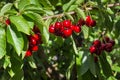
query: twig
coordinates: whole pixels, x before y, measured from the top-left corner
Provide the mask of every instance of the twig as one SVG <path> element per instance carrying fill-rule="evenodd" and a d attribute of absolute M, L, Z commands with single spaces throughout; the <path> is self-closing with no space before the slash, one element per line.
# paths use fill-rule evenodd
<path fill-rule="evenodd" d="M 62 14 L 59 14 L 51 16 L 46 16 L 42 18 L 45 20 L 51 18 L 61 17 L 64 16 L 64 13 L 60 13 Z M 120 6 L 120 3 L 116 3 L 112 4 L 108 4 L 108 7 L 119 6 Z M 69 14 L 71 15 L 76 13 L 74 12 L 76 11 L 71 11 L 71 12 L 66 13 Z M 91 7 L 89 7 L 85 9 L 89 10 L 92 10 L 94 8 Z M 84 10 L 83 9 L 83 11 L 84 11 Z"/>

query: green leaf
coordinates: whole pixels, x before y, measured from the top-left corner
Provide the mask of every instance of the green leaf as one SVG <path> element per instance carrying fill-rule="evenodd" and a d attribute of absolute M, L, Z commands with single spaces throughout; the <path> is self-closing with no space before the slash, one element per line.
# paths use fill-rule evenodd
<path fill-rule="evenodd" d="M 74 21 L 74 20 L 73 16 L 67 13 L 64 14 L 71 20 Z"/>
<path fill-rule="evenodd" d="M 6 12 L 10 10 L 13 4 L 12 3 L 8 3 L 2 7 L 0 15 L 4 15 Z"/>
<path fill-rule="evenodd" d="M 36 25 L 37 25 L 40 30 L 42 37 L 43 42 L 46 43 L 47 43 L 49 38 L 49 34 L 48 31 L 47 26 L 42 18 L 39 14 L 31 12 L 27 12 L 26 14 L 25 12 L 25 15 L 32 19 L 32 21 L 33 19 Z"/>
<path fill-rule="evenodd" d="M 120 26 L 119 28 L 120 22 L 120 20 L 117 20 L 116 24 L 115 22 L 115 36 L 118 37 L 119 37 L 120 31 Z"/>
<path fill-rule="evenodd" d="M 17 28 L 17 30 L 29 35 L 30 33 L 30 27 L 27 21 L 21 16 L 10 16 L 10 20 Z"/>
<path fill-rule="evenodd" d="M 55 9 L 54 6 L 52 6 L 51 2 L 48 0 L 40 0 L 40 2 L 44 7 L 45 9 L 49 9 L 52 10 L 50 9 L 54 10 Z"/>
<path fill-rule="evenodd" d="M 88 51 L 84 51 L 84 53 L 82 59 L 82 63 L 80 68 L 81 72 L 80 70 L 81 75 L 84 75 L 89 69 L 89 64 L 90 66 L 89 61 L 89 57 L 88 53 L 90 53 Z"/>
<path fill-rule="evenodd" d="M 7 39 L 8 43 L 10 43 L 14 48 L 18 55 L 20 55 L 23 49 L 24 45 L 24 41 L 21 33 L 16 30 L 17 29 L 10 27 L 12 26 L 8 26 L 7 29 Z"/>
<path fill-rule="evenodd" d="M 86 26 L 82 26 L 81 28 L 85 39 L 87 39 L 89 35 L 89 28 Z"/>
<path fill-rule="evenodd" d="M 112 71 L 113 70 L 117 72 L 120 72 L 120 67 L 116 65 L 113 65 L 112 67 Z"/>
<path fill-rule="evenodd" d="M 33 57 L 32 56 L 27 58 L 29 65 L 33 68 L 37 68 L 37 64 L 36 66 L 35 61 Z"/>
<path fill-rule="evenodd" d="M 24 10 L 24 8 L 28 5 L 32 4 L 40 6 L 39 2 L 37 1 L 39 0 L 20 0 L 18 6 L 18 7 L 20 10 Z"/>
<path fill-rule="evenodd" d="M 45 11 L 43 10 L 44 9 L 36 5 L 32 4 L 31 4 L 29 5 L 28 5 L 24 7 L 24 11 L 31 11 L 39 13 L 45 13 Z"/>
<path fill-rule="evenodd" d="M 90 72 L 94 75 L 96 75 L 96 66 L 94 61 L 94 57 L 93 56 L 89 56 L 89 64 Z"/>
<path fill-rule="evenodd" d="M 75 3 L 76 0 L 70 0 L 69 2 L 63 5 L 63 9 L 65 13 L 68 9 L 69 9 L 71 5 Z"/>
<path fill-rule="evenodd" d="M 111 67 L 106 58 L 106 55 L 103 53 L 100 57 L 100 61 L 102 69 L 104 74 L 107 78 L 113 75 L 112 72 Z"/>
<path fill-rule="evenodd" d="M 3 64 L 4 69 L 8 68 L 7 67 L 11 62 L 10 61 L 10 57 L 9 56 L 5 56 L 4 66 Z"/>
<path fill-rule="evenodd" d="M 68 10 L 68 11 L 72 11 L 76 9 L 78 6 L 79 5 L 71 5 L 69 9 Z"/>
<path fill-rule="evenodd" d="M 77 9 L 75 10 L 78 16 L 78 18 L 83 18 L 85 21 L 86 17 L 84 11 L 79 8 L 75 8 Z"/>
<path fill-rule="evenodd" d="M 76 0 L 75 4 L 79 5 L 85 1 L 83 0 Z"/>
<path fill-rule="evenodd" d="M 6 36 L 5 29 L 1 27 L 0 28 L 0 59 L 2 59 L 6 53 Z"/>

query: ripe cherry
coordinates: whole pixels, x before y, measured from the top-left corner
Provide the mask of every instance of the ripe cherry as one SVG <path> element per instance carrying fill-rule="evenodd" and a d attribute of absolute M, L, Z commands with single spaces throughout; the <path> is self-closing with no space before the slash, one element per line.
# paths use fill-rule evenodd
<path fill-rule="evenodd" d="M 95 20 L 91 20 L 90 25 L 92 27 L 94 27 L 96 25 L 96 21 Z"/>
<path fill-rule="evenodd" d="M 95 46 L 91 46 L 89 49 L 89 50 L 91 54 L 96 53 L 97 50 Z"/>
<path fill-rule="evenodd" d="M 55 29 L 58 30 L 62 27 L 62 23 L 60 22 L 56 22 L 55 25 Z"/>
<path fill-rule="evenodd" d="M 71 29 L 67 29 L 63 31 L 63 37 L 66 37 L 64 38 L 71 36 L 72 34 L 72 30 Z"/>
<path fill-rule="evenodd" d="M 37 42 L 39 39 L 39 35 L 38 34 L 34 34 L 33 36 Z"/>
<path fill-rule="evenodd" d="M 31 46 L 32 45 L 36 45 L 36 43 L 37 43 L 35 38 L 31 38 L 30 41 Z"/>
<path fill-rule="evenodd" d="M 107 43 L 106 42 L 105 49 L 107 52 L 111 52 L 112 50 L 112 43 Z"/>
<path fill-rule="evenodd" d="M 5 21 L 6 25 L 10 25 L 10 20 L 8 19 Z"/>
<path fill-rule="evenodd" d="M 71 25 L 70 28 L 72 30 L 74 30 L 74 26 L 76 25 Z"/>
<path fill-rule="evenodd" d="M 92 17 L 88 16 L 87 15 L 85 23 L 88 27 L 91 26 L 91 18 Z"/>
<path fill-rule="evenodd" d="M 93 40 L 93 45 L 97 47 L 100 47 L 101 43 L 101 41 L 99 40 L 95 40 L 94 42 Z"/>
<path fill-rule="evenodd" d="M 78 23 L 76 24 L 80 27 L 83 26 L 85 23 L 84 19 L 79 19 Z"/>
<path fill-rule="evenodd" d="M 50 33 L 55 33 L 55 27 L 52 25 L 50 25 L 49 30 Z"/>
<path fill-rule="evenodd" d="M 74 31 L 77 33 L 81 32 L 81 28 L 78 26 L 74 26 Z"/>
<path fill-rule="evenodd" d="M 109 43 L 113 44 L 111 45 L 114 46 L 115 45 L 115 41 L 113 40 L 109 40 Z"/>
<path fill-rule="evenodd" d="M 67 28 L 70 28 L 71 24 L 71 21 L 69 20 L 64 20 L 63 22 L 63 26 Z"/>
<path fill-rule="evenodd" d="M 32 55 L 32 52 L 29 50 L 27 50 L 25 54 L 25 57 L 28 57 Z"/>
<path fill-rule="evenodd" d="M 103 50 L 101 51 L 105 50 L 105 46 L 106 46 L 103 42 L 100 47 L 100 50 Z"/>
<path fill-rule="evenodd" d="M 34 51 L 38 51 L 38 46 L 36 45 L 32 47 L 31 50 Z"/>

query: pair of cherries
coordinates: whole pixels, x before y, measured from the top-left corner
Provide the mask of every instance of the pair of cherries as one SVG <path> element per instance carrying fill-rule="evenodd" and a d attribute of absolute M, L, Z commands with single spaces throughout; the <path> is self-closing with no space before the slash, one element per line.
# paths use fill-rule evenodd
<path fill-rule="evenodd" d="M 91 18 L 90 16 L 86 16 L 86 19 L 84 21 L 83 19 L 79 19 L 79 20 L 77 24 L 79 26 L 85 25 L 89 27 L 93 27 L 96 26 L 96 21 Z"/>
<path fill-rule="evenodd" d="M 49 28 L 49 32 L 57 36 L 62 36 L 60 37 L 66 38 L 71 36 L 73 32 L 80 33 L 81 31 L 81 27 L 77 26 L 78 25 L 73 25 L 71 21 L 69 20 L 65 20 L 61 22 L 55 22 L 55 23 L 50 25 Z"/>

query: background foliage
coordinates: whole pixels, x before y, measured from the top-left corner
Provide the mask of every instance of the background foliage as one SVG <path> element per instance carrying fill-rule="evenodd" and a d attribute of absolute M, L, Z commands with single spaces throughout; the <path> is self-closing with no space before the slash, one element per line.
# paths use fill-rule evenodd
<path fill-rule="evenodd" d="M 120 79 L 120 45 L 120 35 L 119 37 L 120 31 L 120 5 L 118 6 L 108 7 L 107 5 L 116 3 L 120 3 L 120 0 L 0 0 L 0 80 L 56 80 L 110 80 L 116 80 Z M 77 23 L 77 21 L 81 18 L 85 19 L 86 15 L 90 15 L 93 19 L 97 21 L 97 25 L 93 28 L 89 28 L 85 26 L 82 27 L 82 32 L 79 34 L 75 34 L 75 33 L 70 37 L 66 39 L 56 36 L 53 35 L 48 32 L 49 25 L 59 20 L 70 19 L 73 23 Z M 94 40 L 100 38 L 100 37 L 103 32 L 104 31 L 105 31 L 105 35 L 109 36 L 111 39 L 115 40 L 116 43 L 112 52 L 108 53 L 107 52 L 103 52 L 99 57 L 98 62 L 94 62 L 94 57 L 90 54 L 89 49 L 89 48 Z M 25 53 L 28 48 L 28 44 L 27 35 L 30 35 L 34 25 L 37 25 L 40 30 L 42 37 L 43 44 L 39 45 L 39 49 L 37 52 L 33 52 L 33 55 L 29 57 L 24 57 Z M 47 16 L 52 16 L 60 13 L 64 13 L 63 17 L 50 18 L 44 19 L 46 15 Z M 11 22 L 11 25 L 5 25 L 5 20 L 9 18 Z M 75 11 L 77 13 L 72 15 L 71 15 L 67 13 L 71 11 Z M 93 7 L 93 9 L 88 11 L 88 7 Z"/>

